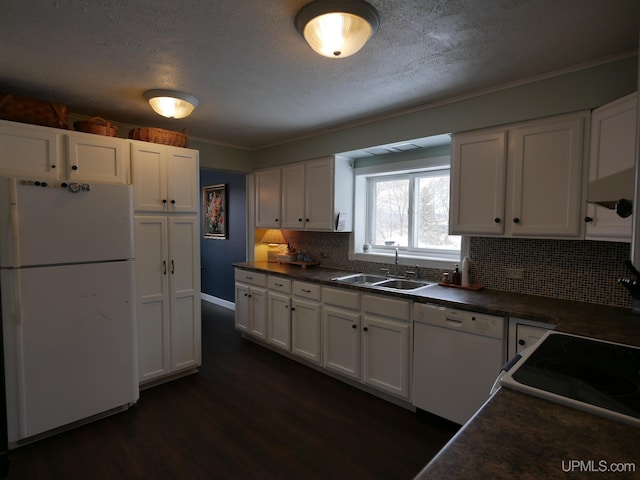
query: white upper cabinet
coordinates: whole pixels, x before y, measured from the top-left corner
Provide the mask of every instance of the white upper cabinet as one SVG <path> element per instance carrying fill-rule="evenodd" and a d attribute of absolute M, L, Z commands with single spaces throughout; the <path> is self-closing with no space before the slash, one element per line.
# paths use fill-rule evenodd
<path fill-rule="evenodd" d="M 455 234 L 490 235 L 555 238 L 577 238 L 582 235 L 585 174 L 584 168 L 585 134 L 589 125 L 589 114 L 582 113 L 542 119 L 492 130 L 455 134 L 452 138 L 452 162 L 450 231 Z"/>
<path fill-rule="evenodd" d="M 334 156 L 330 156 L 291 164 L 275 169 L 257 170 L 256 175 L 256 228 L 280 228 L 296 230 L 331 231 L 351 231 L 353 211 L 353 172 L 351 159 Z"/>
<path fill-rule="evenodd" d="M 132 179 L 134 186 L 134 199 L 136 211 L 170 213 L 192 213 L 198 211 L 199 203 L 199 164 L 198 151 L 194 150 L 142 142 L 131 142 Z"/>
<path fill-rule="evenodd" d="M 585 128 L 588 118 L 586 114 L 541 120 L 509 130 L 508 171 L 507 193 L 509 200 L 507 207 L 507 224 L 512 235 L 519 236 L 580 237 L 583 222 L 582 207 Z"/>
<path fill-rule="evenodd" d="M 256 191 L 255 200 L 255 226 L 258 228 L 281 228 L 281 168 L 274 168 L 256 171 L 255 176 L 255 187 Z"/>
<path fill-rule="evenodd" d="M 64 137 L 65 131 L 57 129 L 4 121 L 0 121 L 0 175 L 23 176 L 45 180 L 61 180 L 65 177 L 63 152 L 64 146 Z"/>
<path fill-rule="evenodd" d="M 128 140 L 124 139 L 83 133 L 74 133 L 66 135 L 67 143 L 67 178 L 71 181 L 75 181 L 130 184 L 129 154 Z"/>
<path fill-rule="evenodd" d="M 589 170 L 589 182 L 595 181 L 635 166 L 638 97 L 636 92 L 627 96 L 598 108 L 593 111 L 592 118 Z M 614 211 L 595 204 L 587 204 L 586 223 L 586 239 L 631 242 L 632 216 L 621 218 Z"/>
<path fill-rule="evenodd" d="M 451 190 L 450 229 L 452 234 L 502 234 L 504 230 L 506 164 L 506 131 L 486 131 L 460 134 L 452 136 Z"/>

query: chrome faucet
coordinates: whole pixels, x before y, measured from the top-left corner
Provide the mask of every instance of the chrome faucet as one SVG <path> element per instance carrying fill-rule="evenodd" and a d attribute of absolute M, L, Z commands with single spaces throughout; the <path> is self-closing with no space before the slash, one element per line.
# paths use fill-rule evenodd
<path fill-rule="evenodd" d="M 395 249 L 395 276 L 397 277 L 399 274 L 399 261 L 398 257 L 399 253 L 398 248 L 397 246 Z"/>

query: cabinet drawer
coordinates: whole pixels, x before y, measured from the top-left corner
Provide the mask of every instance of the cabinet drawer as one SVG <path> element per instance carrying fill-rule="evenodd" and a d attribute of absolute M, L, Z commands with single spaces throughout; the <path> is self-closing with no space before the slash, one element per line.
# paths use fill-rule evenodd
<path fill-rule="evenodd" d="M 267 275 L 246 270 L 236 269 L 235 274 L 235 279 L 236 281 L 250 284 L 260 286 L 267 287 Z"/>
<path fill-rule="evenodd" d="M 271 290 L 278 291 L 284 293 L 291 294 L 291 280 L 280 277 L 273 276 L 269 276 L 268 281 L 268 288 Z"/>
<path fill-rule="evenodd" d="M 321 289 L 320 285 L 294 281 L 293 286 L 292 292 L 294 295 L 314 300 L 320 301 L 321 297 Z"/>
<path fill-rule="evenodd" d="M 345 308 L 356 310 L 360 310 L 360 293 L 343 289 L 327 288 L 323 288 L 322 298 L 324 304 L 328 304 Z"/>
<path fill-rule="evenodd" d="M 393 318 L 408 322 L 410 321 L 411 302 L 406 300 L 398 300 L 386 297 L 369 295 L 364 295 L 362 300 L 363 302 L 364 311 L 371 314 Z"/>

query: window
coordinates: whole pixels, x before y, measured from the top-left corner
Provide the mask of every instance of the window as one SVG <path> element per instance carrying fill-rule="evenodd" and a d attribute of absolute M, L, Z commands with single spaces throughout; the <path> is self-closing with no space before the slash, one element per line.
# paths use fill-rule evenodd
<path fill-rule="evenodd" d="M 367 240 L 374 249 L 397 248 L 417 253 L 438 255 L 442 253 L 459 254 L 460 248 L 460 237 L 448 235 L 449 193 L 449 168 L 442 168 L 435 170 L 405 174 L 401 174 L 367 177 L 367 187 L 368 207 L 366 213 Z"/>
<path fill-rule="evenodd" d="M 450 268 L 451 264 L 461 261 L 462 236 L 449 235 L 449 201 L 450 177 L 449 156 L 402 163 L 391 163 L 387 165 L 356 169 L 356 203 L 352 258 L 384 263 L 388 263 L 395 255 L 396 247 L 407 265 L 418 263 L 423 266 Z M 363 244 L 370 244 L 367 252 L 363 253 Z"/>

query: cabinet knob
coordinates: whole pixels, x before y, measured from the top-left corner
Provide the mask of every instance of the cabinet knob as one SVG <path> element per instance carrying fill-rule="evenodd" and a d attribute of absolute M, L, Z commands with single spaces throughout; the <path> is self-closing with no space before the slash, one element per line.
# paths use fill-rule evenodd
<path fill-rule="evenodd" d="M 76 171 L 78 170 L 78 166 L 76 165 L 74 165 L 70 168 L 72 168 L 72 170 Z"/>
<path fill-rule="evenodd" d="M 175 204 L 177 202 L 175 200 L 171 200 L 171 204 Z"/>
<path fill-rule="evenodd" d="M 525 340 L 524 339 L 520 339 L 519 341 L 518 339 L 518 344 L 522 346 L 526 344 Z"/>
<path fill-rule="evenodd" d="M 301 218 L 299 218 L 298 221 L 301 222 L 304 220 Z"/>
<path fill-rule="evenodd" d="M 496 223 L 500 223 L 501 221 L 501 219 L 497 217 L 495 219 L 494 217 L 494 222 Z"/>
<path fill-rule="evenodd" d="M 280 220 L 277 218 L 275 218 L 274 221 L 277 222 Z"/>
<path fill-rule="evenodd" d="M 307 218 L 304 220 L 307 222 L 311 221 Z"/>
<path fill-rule="evenodd" d="M 364 327 L 363 330 L 363 331 L 367 332 L 368 331 L 368 327 Z"/>
<path fill-rule="evenodd" d="M 294 311 L 295 309 L 296 308 L 292 307 L 291 306 L 290 311 Z"/>
<path fill-rule="evenodd" d="M 162 201 L 163 204 L 166 204 L 167 202 L 166 198 L 165 200 L 164 198 Z"/>
<path fill-rule="evenodd" d="M 354 323 L 352 326 L 353 329 L 356 329 L 357 327 L 356 323 L 355 325 Z"/>
<path fill-rule="evenodd" d="M 516 217 L 516 218 L 513 219 L 513 222 L 517 224 L 520 223 L 520 219 Z"/>
<path fill-rule="evenodd" d="M 593 220 L 593 218 L 588 216 L 585 216 L 584 219 L 585 222 L 588 223 L 592 222 Z"/>
<path fill-rule="evenodd" d="M 55 163 L 54 165 L 53 163 L 51 166 L 52 169 L 55 169 L 56 167 Z"/>

